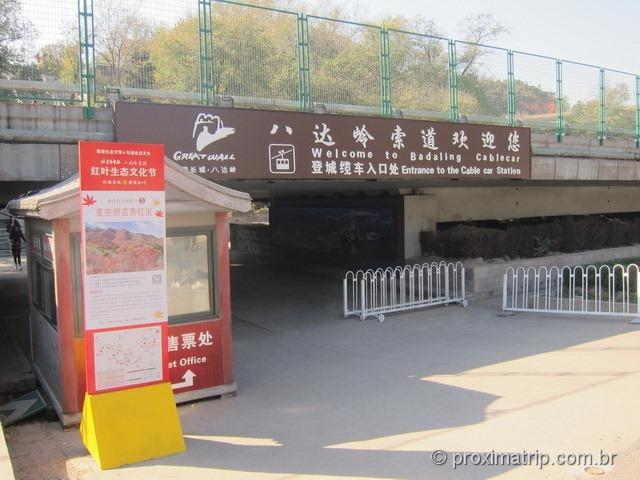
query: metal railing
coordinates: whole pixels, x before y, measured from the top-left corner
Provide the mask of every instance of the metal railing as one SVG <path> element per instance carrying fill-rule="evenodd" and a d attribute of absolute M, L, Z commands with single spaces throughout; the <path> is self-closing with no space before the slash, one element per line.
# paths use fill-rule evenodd
<path fill-rule="evenodd" d="M 348 271 L 343 280 L 343 317 L 358 316 L 362 321 L 371 316 L 376 317 L 383 322 L 385 314 L 437 305 L 445 305 L 453 303 L 459 303 L 466 307 L 468 304 L 465 292 L 465 270 L 462 263 L 433 262 L 421 264 L 365 270 Z"/>
<path fill-rule="evenodd" d="M 396 18 L 392 27 L 304 14 L 277 7 L 288 3 L 276 1 L 252 4 L 228 0 L 60 0 L 52 3 L 41 0 L 21 0 L 8 16 L 14 18 L 14 29 L 24 33 L 0 46 L 0 81 L 0 99 L 19 102 L 37 101 L 60 104 L 82 104 L 89 116 L 93 108 L 119 100 L 215 104 L 221 96 L 232 97 L 237 107 L 264 107 L 308 111 L 321 106 L 331 113 L 357 113 L 414 118 L 529 126 L 536 131 L 555 133 L 557 141 L 574 134 L 595 136 L 602 144 L 606 138 L 628 138 L 640 145 L 640 75 L 556 58 L 403 30 L 410 23 Z"/>
<path fill-rule="evenodd" d="M 517 312 L 561 313 L 595 315 L 610 315 L 628 317 L 638 317 L 640 313 L 640 298 L 639 293 L 640 267 L 636 264 L 623 265 L 617 264 L 613 266 L 608 265 L 533 267 L 507 268 L 503 280 L 503 310 Z"/>

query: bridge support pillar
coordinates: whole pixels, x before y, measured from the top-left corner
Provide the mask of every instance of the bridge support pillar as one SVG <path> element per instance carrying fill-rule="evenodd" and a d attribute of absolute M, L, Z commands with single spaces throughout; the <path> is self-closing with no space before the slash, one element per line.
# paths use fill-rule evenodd
<path fill-rule="evenodd" d="M 420 233 L 423 231 L 435 231 L 437 222 L 437 197 L 434 195 L 406 195 L 403 197 L 404 225 L 404 258 L 407 259 L 417 257 L 422 254 L 420 240 Z"/>

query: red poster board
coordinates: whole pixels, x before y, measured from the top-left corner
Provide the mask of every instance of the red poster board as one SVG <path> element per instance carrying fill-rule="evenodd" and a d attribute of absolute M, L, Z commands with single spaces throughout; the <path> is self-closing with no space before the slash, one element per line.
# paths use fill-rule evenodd
<path fill-rule="evenodd" d="M 80 142 L 80 170 L 81 190 L 96 191 L 164 191 L 164 146 L 155 144 L 118 143 L 111 142 Z"/>
<path fill-rule="evenodd" d="M 167 320 L 164 167 L 164 154 L 162 145 L 101 142 L 79 142 L 79 163 L 81 198 L 81 246 L 82 258 L 87 388 L 89 394 L 118 390 L 168 381 Z"/>

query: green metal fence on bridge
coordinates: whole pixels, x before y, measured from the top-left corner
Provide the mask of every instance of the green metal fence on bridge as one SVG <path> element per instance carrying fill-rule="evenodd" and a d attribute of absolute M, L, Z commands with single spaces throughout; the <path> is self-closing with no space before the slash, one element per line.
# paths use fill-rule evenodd
<path fill-rule="evenodd" d="M 236 106 L 355 113 L 441 120 L 530 126 L 535 130 L 554 133 L 560 142 L 565 135 L 585 135 L 597 137 L 601 143 L 607 138 L 632 139 L 640 147 L 640 75 L 550 57 L 434 36 L 386 25 L 374 25 L 299 13 L 277 8 L 278 0 L 263 0 L 257 6 L 226 0 L 140 0 L 133 5 L 125 0 L 58 0 L 54 3 L 40 0 L 16 0 L 9 15 L 16 20 L 9 33 L 0 36 L 0 99 L 8 101 L 83 105 L 86 114 L 117 99 L 211 105 L 232 101 Z"/>

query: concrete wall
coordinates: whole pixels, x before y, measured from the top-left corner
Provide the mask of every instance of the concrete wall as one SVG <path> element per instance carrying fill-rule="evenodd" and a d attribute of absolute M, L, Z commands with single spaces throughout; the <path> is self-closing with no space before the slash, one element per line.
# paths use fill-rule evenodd
<path fill-rule="evenodd" d="M 269 256 L 272 254 L 271 233 L 268 225 L 258 224 L 232 224 L 230 226 L 230 237 L 231 249 L 234 251 L 247 254 L 263 256 Z"/>
<path fill-rule="evenodd" d="M 438 222 L 445 222 L 479 220 L 489 220 L 501 218 L 522 218 L 544 216 L 578 215 L 598 213 L 640 212 L 640 188 L 636 186 L 563 186 L 482 187 L 472 188 L 431 188 L 418 190 L 422 195 L 404 195 L 405 223 L 404 251 L 406 260 L 421 255 L 419 236 L 421 230 L 435 230 Z"/>
<path fill-rule="evenodd" d="M 404 203 L 404 255 L 406 259 L 420 256 L 422 253 L 419 239 L 421 231 L 431 231 L 435 230 L 438 216 L 437 205 L 437 197 L 434 195 L 407 195 L 403 197 Z"/>
<path fill-rule="evenodd" d="M 486 261 L 480 260 L 469 260 L 463 262 L 466 270 L 466 286 L 468 294 L 473 298 L 480 298 L 502 294 L 503 276 L 508 266 L 516 267 L 569 266 L 595 264 L 619 259 L 640 258 L 640 245 L 621 247 L 560 254 L 537 258 L 513 260 L 507 261 L 500 259 Z"/>
<path fill-rule="evenodd" d="M 443 222 L 505 218 L 522 218 L 539 216 L 578 215 L 594 213 L 635 212 L 640 210 L 640 187 L 625 185 L 617 186 L 577 186 L 563 185 L 559 186 L 482 187 L 472 188 L 435 188 L 419 189 L 419 193 L 429 196 L 437 203 L 435 222 Z"/>
<path fill-rule="evenodd" d="M 77 147 L 72 145 L 50 144 L 20 144 L 0 143 L 0 180 L 5 181 L 58 181 L 67 177 L 77 169 Z"/>
<path fill-rule="evenodd" d="M 640 150 L 635 145 L 635 141 L 630 139 L 606 139 L 602 146 L 597 139 L 578 136 L 564 136 L 562 143 L 557 143 L 555 135 L 533 134 L 532 135 L 532 180 L 579 181 L 640 181 Z"/>
<path fill-rule="evenodd" d="M 409 258 L 419 254 L 419 231 L 433 229 L 438 222 L 559 215 L 638 211 L 640 202 L 640 151 L 632 140 L 607 139 L 601 146 L 596 139 L 574 136 L 565 137 L 562 143 L 556 142 L 555 135 L 533 134 L 532 135 L 532 180 L 514 188 L 513 182 L 503 182 L 492 188 L 483 183 L 454 189 L 455 182 L 443 181 L 432 187 L 407 190 L 397 184 L 393 187 L 383 181 L 376 183 L 377 187 L 392 195 L 410 194 L 405 203 L 405 256 Z M 0 182 L 36 181 L 56 182 L 73 174 L 77 168 L 77 140 L 114 140 L 112 110 L 108 108 L 97 108 L 93 119 L 84 119 L 82 108 L 69 106 L 31 105 L 0 102 Z M 232 232 L 238 245 L 253 251 L 270 248 L 249 238 L 258 233 L 232 227 Z M 0 190 L 0 204 L 6 202 L 11 194 Z M 335 192 L 339 192 L 342 184 L 335 182 Z"/>
<path fill-rule="evenodd" d="M 99 108 L 95 110 L 95 115 L 93 119 L 84 119 L 82 107 L 76 106 L 59 106 L 36 104 L 28 104 L 6 103 L 0 102 L 0 128 L 24 133 L 29 131 L 50 132 L 55 132 L 61 140 L 72 134 L 80 136 L 90 136 L 87 134 L 106 134 L 113 135 L 112 110 L 108 108 Z M 4 137 L 10 133 L 3 133 Z"/>
<path fill-rule="evenodd" d="M 4 103 L 0 102 L 0 181 L 25 181 L 56 182 L 68 177 L 77 171 L 77 141 L 82 140 L 113 140 L 112 110 L 106 108 L 96 109 L 94 119 L 84 119 L 82 108 L 69 106 L 61 107 L 48 105 Z"/>
<path fill-rule="evenodd" d="M 82 108 L 77 106 L 59 106 L 32 104 L 0 103 L 0 159 L 6 159 L 4 164 L 0 164 L 0 180 L 9 180 L 3 176 L 17 170 L 14 166 L 25 164 L 18 174 L 38 180 L 51 180 L 58 171 L 62 179 L 69 173 L 69 166 L 75 168 L 76 160 L 74 146 L 78 140 L 97 140 L 110 141 L 114 139 L 112 112 L 111 108 L 96 108 L 94 119 L 84 119 Z M 633 140 L 606 139 L 603 146 L 596 139 L 578 136 L 566 136 L 561 143 L 556 142 L 555 136 L 533 133 L 532 138 L 532 180 L 587 181 L 640 181 L 640 149 L 636 148 Z M 54 146 L 69 145 L 69 149 L 37 148 L 34 144 Z M 45 164 L 37 167 L 36 162 Z M 10 148 L 5 144 L 13 144 Z"/>

